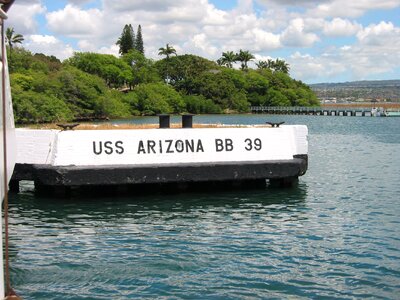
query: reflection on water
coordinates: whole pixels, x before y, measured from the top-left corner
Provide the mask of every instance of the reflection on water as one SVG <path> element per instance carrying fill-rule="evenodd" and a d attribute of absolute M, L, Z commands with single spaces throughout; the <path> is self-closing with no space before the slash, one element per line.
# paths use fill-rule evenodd
<path fill-rule="evenodd" d="M 129 195 L 115 199 L 107 197 L 103 198 L 83 198 L 79 196 L 68 198 L 53 199 L 44 197 L 42 198 L 34 196 L 32 182 L 26 182 L 26 185 L 21 186 L 22 193 L 14 196 L 19 198 L 12 208 L 25 212 L 29 218 L 33 216 L 32 211 L 40 210 L 40 218 L 47 215 L 51 215 L 54 217 L 62 217 L 69 209 L 87 211 L 101 215 L 105 218 L 110 215 L 126 214 L 128 213 L 134 215 L 139 211 L 148 210 L 156 210 L 162 213 L 178 212 L 185 213 L 192 211 L 198 208 L 203 209 L 217 209 L 224 207 L 233 209 L 241 207 L 252 208 L 266 207 L 270 208 L 276 206 L 282 209 L 287 209 L 304 201 L 307 194 L 307 187 L 306 183 L 301 183 L 294 187 L 286 189 L 266 186 L 265 188 L 249 189 L 240 190 L 236 189 L 231 192 L 226 190 L 213 190 L 205 192 L 185 192 L 154 195 L 155 194 Z"/>
<path fill-rule="evenodd" d="M 358 298 L 395 299 L 400 291 L 400 244 L 399 219 L 400 209 L 398 204 L 400 169 L 399 119 L 395 121 L 383 118 L 280 116 L 221 116 L 222 123 L 260 123 L 267 120 L 308 124 L 310 131 L 310 165 L 307 174 L 301 178 L 298 186 L 291 189 L 276 189 L 272 188 L 197 192 L 169 194 L 133 194 L 123 197 L 99 197 L 63 199 L 39 198 L 29 191 L 33 187 L 26 185 L 22 194 L 11 196 L 11 237 L 12 277 L 16 290 L 26 299 L 82 299 L 187 298 L 203 299 L 328 298 L 351 299 Z M 208 122 L 215 123 L 217 119 L 207 118 Z"/>

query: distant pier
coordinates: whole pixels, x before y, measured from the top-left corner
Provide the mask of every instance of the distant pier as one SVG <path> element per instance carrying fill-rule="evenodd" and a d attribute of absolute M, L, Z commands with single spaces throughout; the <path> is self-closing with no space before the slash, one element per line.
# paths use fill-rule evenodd
<path fill-rule="evenodd" d="M 270 114 L 274 114 L 297 115 L 309 115 L 332 116 L 373 116 L 372 109 L 367 107 L 328 107 L 324 106 L 318 107 L 306 107 L 292 106 L 288 107 L 278 106 L 251 106 L 251 113 Z"/>

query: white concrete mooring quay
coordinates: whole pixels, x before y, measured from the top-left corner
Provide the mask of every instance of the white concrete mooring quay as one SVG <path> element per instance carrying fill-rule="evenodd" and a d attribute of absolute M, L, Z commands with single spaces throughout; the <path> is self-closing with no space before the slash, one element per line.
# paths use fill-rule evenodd
<path fill-rule="evenodd" d="M 283 125 L 279 124 L 257 125 L 210 125 L 209 127 L 193 128 L 192 115 L 182 117 L 182 126 L 178 128 L 170 128 L 170 115 L 161 115 L 158 128 L 144 129 L 80 130 L 78 126 L 63 126 L 67 130 L 17 129 L 17 162 L 10 186 L 11 191 L 19 192 L 19 182 L 23 180 L 34 181 L 36 191 L 51 194 L 67 195 L 73 190 L 101 191 L 140 190 L 151 190 L 155 187 L 184 188 L 195 184 L 202 187 L 262 184 L 266 185 L 266 179 L 275 184 L 290 185 L 306 172 L 308 165 L 308 128 L 304 125 Z"/>

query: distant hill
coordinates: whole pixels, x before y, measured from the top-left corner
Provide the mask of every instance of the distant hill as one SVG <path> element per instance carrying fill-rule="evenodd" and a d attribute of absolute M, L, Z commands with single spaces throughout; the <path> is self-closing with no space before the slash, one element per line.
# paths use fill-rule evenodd
<path fill-rule="evenodd" d="M 321 100 L 336 98 L 339 102 L 340 100 L 347 101 L 372 101 L 370 100 L 387 101 L 400 102 L 400 80 L 373 80 L 369 81 L 358 81 L 338 83 L 319 83 L 310 85 L 311 88 Z"/>
<path fill-rule="evenodd" d="M 324 83 L 310 84 L 311 89 L 312 88 L 322 88 L 329 87 L 333 88 L 350 87 L 385 87 L 383 86 L 391 87 L 395 86 L 400 87 L 400 79 L 398 80 L 375 80 L 367 81 L 369 80 L 360 81 L 356 81 L 337 83 Z"/>

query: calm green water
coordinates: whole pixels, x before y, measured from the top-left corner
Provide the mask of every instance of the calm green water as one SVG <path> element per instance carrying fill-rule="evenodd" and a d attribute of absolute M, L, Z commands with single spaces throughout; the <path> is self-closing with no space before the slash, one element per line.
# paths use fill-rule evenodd
<path fill-rule="evenodd" d="M 278 299 L 286 298 L 295 299 L 323 298 L 330 299 L 398 299 L 400 291 L 400 118 L 288 116 L 245 115 L 241 116 L 205 116 L 195 118 L 195 122 L 258 124 L 268 121 L 285 121 L 289 124 L 305 124 L 309 125 L 310 161 L 309 169 L 296 188 L 288 189 L 264 189 L 157 195 L 91 199 L 76 198 L 67 200 L 38 198 L 33 195 L 27 183 L 22 194 L 11 196 L 11 242 L 12 280 L 15 288 L 24 299 Z M 145 118 L 134 122 L 157 122 L 155 118 Z"/>

